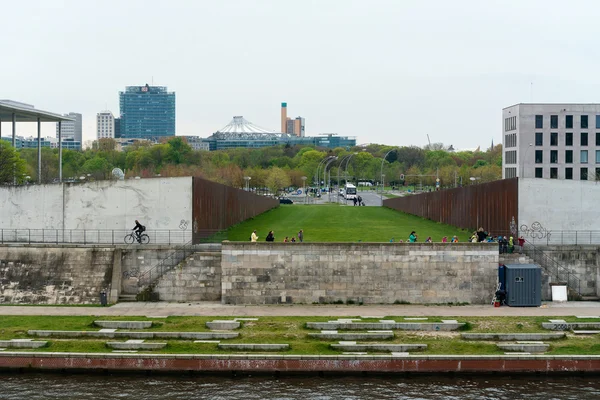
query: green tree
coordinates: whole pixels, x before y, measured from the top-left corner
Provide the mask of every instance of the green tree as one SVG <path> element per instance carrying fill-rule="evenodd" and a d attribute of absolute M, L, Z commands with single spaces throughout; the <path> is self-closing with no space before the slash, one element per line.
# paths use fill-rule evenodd
<path fill-rule="evenodd" d="M 83 166 L 82 169 L 84 173 L 89 174 L 95 179 L 107 179 L 111 169 L 110 163 L 104 158 L 103 158 L 97 156 L 93 158 L 86 161 Z"/>
<path fill-rule="evenodd" d="M 16 149 L 7 141 L 0 139 L 0 184 L 12 184 L 15 180 L 17 184 L 22 184 L 25 180 L 27 169 L 27 164 L 20 156 Z"/>
<path fill-rule="evenodd" d="M 273 194 L 277 195 L 282 188 L 289 187 L 291 183 L 290 179 L 286 172 L 282 169 L 277 167 L 273 167 L 270 171 L 268 176 L 266 180 L 266 185 Z"/>

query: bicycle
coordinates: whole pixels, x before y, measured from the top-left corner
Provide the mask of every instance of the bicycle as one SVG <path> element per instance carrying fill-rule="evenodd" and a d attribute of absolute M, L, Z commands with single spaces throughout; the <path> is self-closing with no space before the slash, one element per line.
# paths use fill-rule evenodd
<path fill-rule="evenodd" d="M 132 244 L 136 241 L 141 244 L 147 244 L 150 242 L 150 238 L 147 234 L 143 233 L 138 237 L 135 232 L 131 232 L 124 237 L 124 240 L 126 244 Z"/>

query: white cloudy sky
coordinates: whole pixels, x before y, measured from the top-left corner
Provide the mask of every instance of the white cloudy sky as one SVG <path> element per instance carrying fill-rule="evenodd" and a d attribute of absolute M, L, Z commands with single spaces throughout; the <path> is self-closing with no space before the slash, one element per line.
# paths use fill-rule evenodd
<path fill-rule="evenodd" d="M 599 102 L 600 84 L 598 44 L 600 3 L 594 1 L 490 0 L 362 0 L 119 0 L 0 0 L 2 45 L 0 60 L 0 98 L 23 101 L 53 112 L 81 112 L 84 116 L 84 141 L 95 137 L 95 113 L 106 108 L 118 114 L 118 91 L 129 85 L 157 84 L 166 86 L 177 93 L 177 134 L 207 136 L 228 123 L 233 115 L 241 115 L 258 125 L 278 131 L 280 101 L 288 102 L 288 116 L 305 116 L 308 135 L 330 132 L 358 137 L 358 143 L 383 143 L 395 145 L 424 145 L 428 138 L 460 148 L 487 147 L 491 140 L 501 141 L 501 108 L 521 102 Z M 22 123 L 17 134 L 31 134 L 35 127 Z M 53 124 L 46 124 L 43 134 L 54 134 Z M 11 131 L 8 122 L 2 125 L 3 137 Z"/>

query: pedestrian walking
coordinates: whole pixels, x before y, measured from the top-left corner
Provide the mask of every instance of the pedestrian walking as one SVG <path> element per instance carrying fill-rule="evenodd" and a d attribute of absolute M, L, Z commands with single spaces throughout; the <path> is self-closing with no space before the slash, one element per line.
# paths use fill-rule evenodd
<path fill-rule="evenodd" d="M 274 242 L 275 240 L 274 233 L 273 231 L 269 231 L 269 232 L 265 240 L 268 242 Z"/>
<path fill-rule="evenodd" d="M 353 200 L 353 205 L 356 206 L 358 201 L 356 197 L 354 197 Z"/>
<path fill-rule="evenodd" d="M 298 238 L 299 242 L 303 242 L 304 236 L 303 230 L 301 229 L 298 233 Z"/>
<path fill-rule="evenodd" d="M 520 236 L 518 239 L 519 252 L 521 253 L 525 250 L 524 249 L 525 240 L 523 236 Z"/>
<path fill-rule="evenodd" d="M 362 202 L 362 197 L 360 196 L 358 196 L 358 205 L 360 206 L 365 204 Z"/>
<path fill-rule="evenodd" d="M 415 243 L 417 240 L 417 235 L 415 231 L 412 231 L 409 236 L 408 241 L 410 243 Z"/>
<path fill-rule="evenodd" d="M 257 232 L 258 231 L 254 230 L 251 235 L 251 242 L 257 242 L 258 239 Z"/>

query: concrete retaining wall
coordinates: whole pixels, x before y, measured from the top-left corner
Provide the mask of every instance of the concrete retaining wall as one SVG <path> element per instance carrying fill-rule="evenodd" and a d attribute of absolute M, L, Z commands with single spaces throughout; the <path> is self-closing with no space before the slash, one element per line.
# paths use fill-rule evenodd
<path fill-rule="evenodd" d="M 150 230 L 158 230 L 162 229 L 179 231 L 182 219 L 191 231 L 192 210 L 192 177 L 178 177 L 117 181 L 100 181 L 88 183 L 22 186 L 14 187 L 0 187 L 0 228 L 9 229 L 56 229 L 117 230 L 132 229 L 137 218 Z"/>
<path fill-rule="evenodd" d="M 339 301 L 369 304 L 403 302 L 430 304 L 434 303 L 465 302 L 475 304 L 488 303 L 496 288 L 498 260 L 497 246 L 488 244 L 457 243 L 453 244 L 346 243 L 224 243 L 222 249 L 222 304 L 330 303 Z"/>
<path fill-rule="evenodd" d="M 90 304 L 99 302 L 99 294 L 102 289 L 110 289 L 113 269 L 113 248 L 94 247 L 44 247 L 22 246 L 0 246 L 0 303 L 27 304 Z"/>

